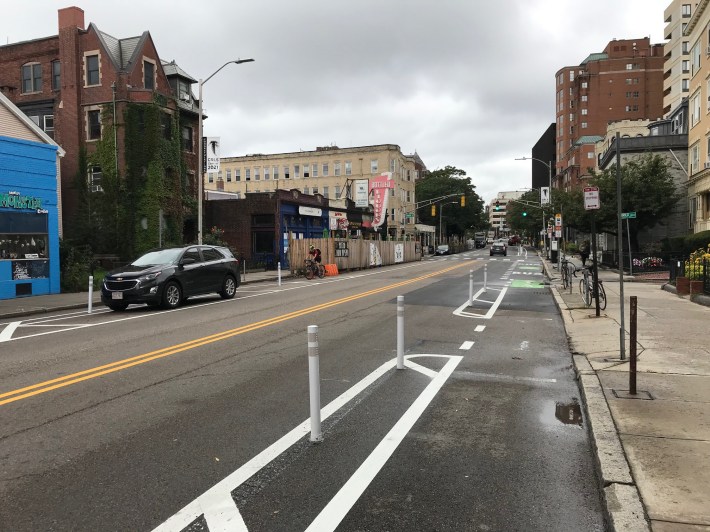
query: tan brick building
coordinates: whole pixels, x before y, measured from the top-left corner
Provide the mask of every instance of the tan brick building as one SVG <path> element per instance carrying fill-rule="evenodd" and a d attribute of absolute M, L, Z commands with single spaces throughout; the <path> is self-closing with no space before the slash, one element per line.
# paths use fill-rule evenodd
<path fill-rule="evenodd" d="M 708 31 L 710 24 L 710 9 L 708 9 L 708 0 L 703 0 L 696 5 L 695 11 L 689 20 L 683 36 L 689 43 L 690 79 L 689 89 L 688 158 L 688 176 L 689 227 L 694 232 L 710 230 L 710 62 L 710 39 Z"/>
<path fill-rule="evenodd" d="M 387 225 L 391 236 L 411 235 L 415 234 L 415 182 L 427 169 L 418 154 L 404 155 L 398 145 L 384 144 L 370 146 L 339 148 L 335 146 L 319 147 L 312 151 L 272 154 L 256 154 L 237 157 L 224 157 L 220 159 L 220 173 L 208 174 L 205 190 L 216 190 L 234 193 L 238 199 L 249 193 L 269 192 L 296 189 L 305 194 L 319 194 L 328 199 L 353 198 L 353 181 L 373 178 L 384 173 L 390 173 L 394 181 L 394 188 L 390 190 Z"/>

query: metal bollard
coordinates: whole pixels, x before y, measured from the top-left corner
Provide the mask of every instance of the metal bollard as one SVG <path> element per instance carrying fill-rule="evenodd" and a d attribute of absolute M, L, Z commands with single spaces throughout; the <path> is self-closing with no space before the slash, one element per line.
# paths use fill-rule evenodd
<path fill-rule="evenodd" d="M 88 314 L 92 314 L 93 294 L 93 275 L 89 275 L 88 297 Z"/>
<path fill-rule="evenodd" d="M 278 286 L 281 286 L 281 265 L 280 260 L 277 264 L 278 274 Z"/>
<path fill-rule="evenodd" d="M 488 264 L 484 265 L 484 281 L 483 292 L 486 293 L 487 291 L 487 265 Z"/>
<path fill-rule="evenodd" d="M 404 369 L 403 359 L 404 347 L 404 296 L 397 296 L 397 369 L 399 370 Z"/>
<path fill-rule="evenodd" d="M 637 394 L 636 384 L 637 370 L 637 352 L 636 348 L 637 332 L 637 296 L 630 296 L 630 344 L 629 348 L 630 356 L 629 391 L 632 396 Z"/>
<path fill-rule="evenodd" d="M 471 269 L 469 273 L 469 300 L 468 305 L 472 307 L 473 299 L 473 270 Z"/>
<path fill-rule="evenodd" d="M 317 334 L 318 330 L 318 325 L 311 325 L 307 327 L 308 347 L 309 369 L 310 412 L 311 430 L 310 441 L 315 443 L 322 442 L 321 421 L 320 388 L 319 363 L 318 342 Z"/>

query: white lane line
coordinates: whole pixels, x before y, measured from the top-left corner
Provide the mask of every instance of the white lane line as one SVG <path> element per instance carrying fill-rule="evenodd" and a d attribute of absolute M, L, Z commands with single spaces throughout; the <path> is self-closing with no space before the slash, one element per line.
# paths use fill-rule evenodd
<path fill-rule="evenodd" d="M 462 343 L 462 344 L 459 348 L 459 350 L 470 350 L 474 344 L 474 342 L 472 341 L 466 341 Z"/>
<path fill-rule="evenodd" d="M 224 304 L 235 304 L 242 299 L 261 297 L 285 291 L 298 290 L 310 287 L 366 277 L 418 267 L 420 263 L 414 263 L 399 267 L 395 267 L 388 270 L 376 270 L 365 273 L 348 276 L 341 276 L 327 280 L 321 280 L 317 283 L 306 282 L 301 285 L 295 281 L 289 281 L 289 285 L 294 284 L 299 285 L 268 292 L 253 293 L 242 297 L 238 296 L 242 289 L 237 290 L 237 297 L 229 300 L 218 300 L 187 306 L 183 306 L 170 310 L 162 310 L 154 316 L 159 317 L 172 312 L 185 312 L 205 306 Z M 143 319 L 151 317 L 151 313 L 121 317 L 87 325 L 75 326 L 71 324 L 60 330 L 45 331 L 9 339 L 5 341 L 18 341 L 39 336 L 69 332 L 75 329 L 107 325 L 137 319 Z M 80 315 L 86 316 L 86 311 L 79 311 L 48 318 L 33 318 L 24 321 L 37 321 L 45 323 L 71 318 Z M 97 313 L 115 315 L 117 314 L 107 309 L 93 311 Z"/>
<path fill-rule="evenodd" d="M 209 530 L 213 531 L 226 529 L 217 527 L 225 522 L 222 518 L 225 512 L 225 506 L 230 504 L 234 507 L 231 513 L 233 520 L 238 510 L 231 497 L 231 492 L 251 477 L 303 437 L 310 433 L 310 419 L 307 419 L 246 463 L 175 514 L 156 528 L 153 532 L 176 532 L 181 531 L 203 514 L 208 524 Z M 396 359 L 392 359 L 378 368 L 327 405 L 321 411 L 321 417 L 323 421 L 346 404 L 396 365 Z M 236 532 L 241 532 L 247 529 L 231 528 Z"/>
<path fill-rule="evenodd" d="M 5 342 L 11 340 L 13 334 L 17 328 L 22 322 L 20 320 L 15 322 L 10 322 L 0 333 L 0 342 Z"/>
<path fill-rule="evenodd" d="M 306 530 L 306 532 L 329 532 L 334 531 L 390 457 L 436 395 L 461 361 L 462 357 L 458 356 L 450 359 L 438 374 L 424 390 L 358 469 L 320 513 Z"/>
<path fill-rule="evenodd" d="M 483 332 L 485 330 L 486 326 L 484 325 L 477 325 L 475 328 L 475 332 Z"/>

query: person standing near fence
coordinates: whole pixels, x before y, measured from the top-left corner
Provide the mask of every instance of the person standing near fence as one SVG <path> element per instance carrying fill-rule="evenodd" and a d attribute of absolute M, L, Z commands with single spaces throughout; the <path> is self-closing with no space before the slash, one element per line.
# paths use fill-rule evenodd
<path fill-rule="evenodd" d="M 583 268 L 586 264 L 586 262 L 590 254 L 590 245 L 589 240 L 584 240 L 579 249 L 580 256 Z"/>

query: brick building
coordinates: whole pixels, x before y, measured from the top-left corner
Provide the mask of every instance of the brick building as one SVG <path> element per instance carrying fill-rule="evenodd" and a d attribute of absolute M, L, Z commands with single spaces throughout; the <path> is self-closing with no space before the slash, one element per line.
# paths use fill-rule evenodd
<path fill-rule="evenodd" d="M 129 164 L 127 149 L 137 138 L 130 138 L 126 124 L 127 111 L 141 105 L 158 107 L 161 118 L 158 125 L 168 141 L 174 135 L 181 150 L 171 168 L 160 167 L 162 174 L 172 173 L 180 196 L 196 196 L 197 145 L 195 141 L 199 109 L 190 89 L 194 80 L 173 63 L 162 63 L 149 31 L 137 36 L 120 39 L 103 32 L 93 22 L 85 29 L 83 10 L 75 6 L 58 10 L 58 35 L 0 46 L 0 91 L 61 146 L 67 152 L 61 163 L 62 231 L 70 238 L 75 237 L 84 221 L 77 218 L 87 202 L 97 205 L 111 175 L 115 181 L 123 179 L 126 186 L 125 193 L 135 205 L 140 205 L 140 191 L 149 163 Z M 194 226 L 194 214 L 182 212 L 184 200 L 178 196 L 173 207 L 157 205 L 175 219 L 176 231 L 182 235 L 190 223 Z M 149 220 L 148 229 L 157 228 L 157 212 L 136 213 Z M 102 140 L 107 146 L 106 153 L 98 153 Z M 135 220 L 128 220 L 128 228 L 135 226 Z M 138 129 L 147 125 L 139 120 Z M 151 135 L 141 130 L 147 139 Z"/>
<path fill-rule="evenodd" d="M 604 136 L 609 121 L 632 119 L 659 119 L 663 116 L 664 50 L 662 44 L 650 44 L 650 39 L 646 37 L 638 39 L 611 40 L 601 53 L 591 53 L 580 65 L 564 67 L 556 73 L 556 171 L 553 177 L 553 186 L 568 190 L 579 185 L 596 163 L 594 143 L 578 142 L 582 137 Z"/>

